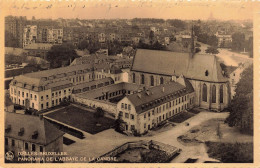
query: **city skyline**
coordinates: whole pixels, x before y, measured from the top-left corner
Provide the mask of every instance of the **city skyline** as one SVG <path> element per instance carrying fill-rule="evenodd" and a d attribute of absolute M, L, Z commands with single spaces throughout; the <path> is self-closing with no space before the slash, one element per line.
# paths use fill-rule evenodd
<path fill-rule="evenodd" d="M 133 1 L 129 2 L 123 1 L 118 2 L 110 1 L 103 2 L 101 1 L 95 1 L 71 3 L 72 2 L 61 3 L 57 2 L 51 3 L 46 2 L 38 3 L 33 2 L 29 4 L 27 3 L 20 4 L 15 2 L 13 4 L 9 3 L 5 9 L 10 9 L 5 11 L 5 15 L 22 16 L 26 16 L 29 20 L 33 15 L 37 19 L 56 19 L 60 18 L 69 19 L 73 19 L 77 18 L 82 19 L 122 19 L 145 18 L 177 19 L 190 20 L 198 20 L 196 19 L 206 20 L 212 18 L 219 20 L 253 20 L 253 2 L 232 2 L 228 3 L 222 2 L 216 2 L 212 3 L 200 2 L 191 3 L 183 2 L 175 2 L 170 0 L 168 1 L 153 1 L 152 3 L 149 1 L 143 1 L 139 2 Z"/>

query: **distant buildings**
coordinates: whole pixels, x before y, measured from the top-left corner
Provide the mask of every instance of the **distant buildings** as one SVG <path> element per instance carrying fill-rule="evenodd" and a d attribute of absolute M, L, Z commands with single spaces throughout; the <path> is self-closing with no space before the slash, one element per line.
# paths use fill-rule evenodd
<path fill-rule="evenodd" d="M 54 44 L 44 43 L 31 43 L 33 44 L 29 44 L 24 47 L 24 50 L 29 52 L 27 53 L 29 57 L 30 56 L 39 57 L 46 60 L 47 58 L 47 54 L 49 50 L 50 50 L 53 45 Z"/>
<path fill-rule="evenodd" d="M 5 152 L 11 151 L 14 155 L 14 160 L 11 162 L 30 162 L 35 163 L 54 162 L 52 161 L 46 161 L 46 159 L 38 159 L 41 157 L 45 158 L 48 157 L 58 157 L 54 154 L 48 155 L 43 155 L 43 152 L 63 152 L 63 137 L 64 133 L 59 130 L 45 119 L 41 116 L 27 115 L 15 113 L 5 112 Z M 37 152 L 37 155 L 33 155 L 25 156 L 18 155 L 18 152 Z M 18 160 L 18 156 L 21 158 L 36 158 L 34 159 L 28 159 L 28 161 L 24 161 Z"/>
<path fill-rule="evenodd" d="M 26 25 L 24 29 L 23 36 L 23 48 L 28 45 L 34 43 L 36 43 L 37 35 L 37 26 L 35 25 Z"/>
<path fill-rule="evenodd" d="M 232 41 L 232 37 L 231 34 L 227 34 L 223 32 L 218 32 L 215 34 L 218 40 L 218 47 L 223 48 L 230 48 L 231 46 Z"/>
<path fill-rule="evenodd" d="M 11 47 L 17 47 L 22 48 L 23 46 L 23 40 L 24 26 L 26 25 L 26 21 L 27 21 L 26 17 L 20 17 L 9 16 L 5 17 L 5 31 L 9 33 L 5 38 L 8 40 L 16 40 L 16 46 L 8 46 Z"/>

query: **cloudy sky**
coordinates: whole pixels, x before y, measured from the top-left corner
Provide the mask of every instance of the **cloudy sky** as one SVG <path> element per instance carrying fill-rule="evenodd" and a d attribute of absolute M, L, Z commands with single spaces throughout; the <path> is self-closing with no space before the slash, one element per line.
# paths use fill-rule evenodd
<path fill-rule="evenodd" d="M 211 0 L 211 2 L 207 2 L 202 0 L 195 0 L 191 2 L 182 0 L 81 0 L 66 2 L 60 2 L 59 0 L 53 1 L 32 0 L 30 1 L 23 0 L 11 2 L 5 4 L 5 15 L 27 16 L 28 20 L 35 16 L 37 20 L 39 18 L 69 18 L 92 19 L 101 19 L 124 18 L 129 19 L 137 17 L 138 18 L 156 18 L 171 19 L 175 18 L 180 19 L 207 19 L 212 15 L 215 19 L 228 20 L 238 20 L 253 19 L 254 3 L 250 1 L 250 2 L 236 0 L 230 1 Z"/>

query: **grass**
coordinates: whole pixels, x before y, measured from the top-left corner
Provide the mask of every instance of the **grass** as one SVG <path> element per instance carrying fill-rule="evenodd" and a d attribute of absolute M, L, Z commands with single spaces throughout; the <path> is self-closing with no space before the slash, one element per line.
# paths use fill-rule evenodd
<path fill-rule="evenodd" d="M 210 155 L 208 156 L 219 160 L 224 163 L 253 163 L 253 143 L 232 143 L 212 142 L 207 142 L 204 144 L 206 144 L 208 148 L 207 153 Z"/>
<path fill-rule="evenodd" d="M 94 118 L 93 112 L 90 112 L 74 106 L 70 105 L 71 106 L 68 106 L 63 109 L 56 111 L 52 113 L 47 114 L 46 116 L 66 124 L 84 131 L 89 133 L 91 134 L 95 134 L 104 130 L 111 128 L 114 124 L 114 120 L 106 117 L 103 117 L 98 119 Z M 101 124 L 102 125 L 98 126 L 96 124 L 97 122 Z"/>
<path fill-rule="evenodd" d="M 170 119 L 169 120 L 169 121 L 177 123 L 181 123 L 186 120 L 194 116 L 194 114 L 191 114 L 186 112 L 182 112 L 174 116 Z"/>

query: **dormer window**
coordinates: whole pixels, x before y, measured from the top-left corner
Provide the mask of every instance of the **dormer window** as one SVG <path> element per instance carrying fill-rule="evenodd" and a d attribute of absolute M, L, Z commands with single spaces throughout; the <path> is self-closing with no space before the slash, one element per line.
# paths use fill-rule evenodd
<path fill-rule="evenodd" d="M 5 127 L 5 132 L 8 133 L 11 131 L 11 125 L 8 125 L 6 129 Z"/>
<path fill-rule="evenodd" d="M 20 131 L 18 132 L 18 136 L 23 136 L 24 132 L 24 128 L 20 128 Z"/>
<path fill-rule="evenodd" d="M 33 136 L 32 134 L 32 139 L 37 139 L 38 135 L 38 131 L 34 131 Z"/>
<path fill-rule="evenodd" d="M 205 71 L 205 76 L 208 76 L 209 74 L 208 70 Z"/>

